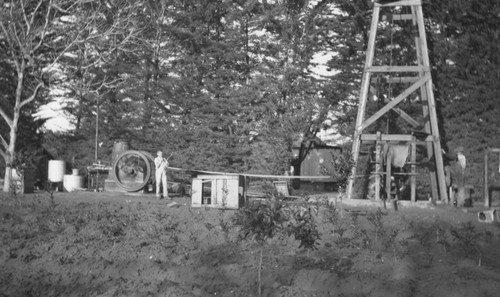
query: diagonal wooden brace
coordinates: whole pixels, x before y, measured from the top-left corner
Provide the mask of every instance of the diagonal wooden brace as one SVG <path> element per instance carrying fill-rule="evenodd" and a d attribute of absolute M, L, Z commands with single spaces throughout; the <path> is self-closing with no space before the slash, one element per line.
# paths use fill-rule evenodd
<path fill-rule="evenodd" d="M 431 75 L 429 72 L 413 84 L 394 99 L 383 107 L 369 118 L 363 122 L 361 126 L 359 127 L 357 132 L 359 133 L 368 127 L 376 121 L 382 116 L 392 109 L 412 93 L 417 90 L 427 82 L 431 79 Z"/>

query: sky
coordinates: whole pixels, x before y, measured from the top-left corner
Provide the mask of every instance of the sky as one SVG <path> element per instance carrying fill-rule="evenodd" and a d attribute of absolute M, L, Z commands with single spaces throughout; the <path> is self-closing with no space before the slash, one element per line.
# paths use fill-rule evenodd
<path fill-rule="evenodd" d="M 35 115 L 36 118 L 46 118 L 47 120 L 44 125 L 45 129 L 53 131 L 67 131 L 72 129 L 73 127 L 71 124 L 67 115 L 65 115 L 62 109 L 63 108 L 60 101 L 53 101 L 46 105 L 42 106 L 38 112 Z"/>

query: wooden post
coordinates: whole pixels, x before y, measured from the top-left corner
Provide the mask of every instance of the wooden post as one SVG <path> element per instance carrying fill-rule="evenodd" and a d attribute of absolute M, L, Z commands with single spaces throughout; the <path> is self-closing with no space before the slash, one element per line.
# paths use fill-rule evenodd
<path fill-rule="evenodd" d="M 484 179 L 483 194 L 485 207 L 489 208 L 490 206 L 491 208 L 491 203 L 489 195 L 488 175 L 488 159 L 489 149 L 486 149 L 484 155 Z"/>
<path fill-rule="evenodd" d="M 432 144 L 433 144 L 437 178 L 437 182 L 439 186 L 439 194 L 443 199 L 447 196 L 445 179 L 444 174 L 444 170 L 443 159 L 441 151 L 440 135 L 438 126 L 436 106 L 433 90 L 432 80 L 429 80 L 425 85 L 426 89 L 423 93 L 427 94 L 427 100 L 429 108 L 429 120 L 432 134 L 434 137 Z M 428 52 L 422 7 L 420 4 L 416 10 L 419 36 L 420 42 L 424 69 L 430 68 L 430 62 Z"/>
<path fill-rule="evenodd" d="M 392 183 L 391 178 L 392 174 L 391 169 L 392 171 L 392 153 L 388 152 L 387 154 L 386 163 L 386 191 L 387 195 L 386 200 L 390 201 L 391 199 L 391 187 Z"/>
<path fill-rule="evenodd" d="M 376 149 L 375 172 L 376 172 L 375 179 L 375 200 L 378 201 L 380 200 L 380 189 L 381 173 L 383 169 L 382 163 L 381 152 L 381 134 L 379 130 L 377 133 Z"/>
<path fill-rule="evenodd" d="M 437 189 L 438 185 L 436 172 L 434 166 L 429 169 L 429 174 L 431 185 L 431 196 L 433 201 L 435 202 L 439 194 Z M 424 84 L 421 88 L 421 98 L 424 103 L 422 106 L 423 117 L 426 119 L 429 119 L 429 109 L 427 91 L 427 90 Z M 420 40 L 420 34 L 415 36 L 415 43 L 417 55 L 417 63 L 422 66 L 424 65 L 424 61 L 422 47 L 421 38 Z M 420 31 L 419 23 L 417 20 L 419 16 L 417 13 L 416 9 L 412 6 L 413 21 L 413 25 L 418 27 Z M 429 160 L 433 158 L 434 154 L 432 143 L 427 143 L 427 156 Z M 432 134 L 432 132 L 429 120 L 427 120 L 424 125 L 424 131 L 430 135 Z M 423 71 L 419 72 L 419 77 L 423 77 L 424 73 Z"/>
<path fill-rule="evenodd" d="M 411 202 L 416 202 L 416 139 L 417 138 L 413 137 L 413 141 L 411 143 L 411 175 L 410 179 L 411 183 Z"/>
<path fill-rule="evenodd" d="M 375 5 L 373 12 L 373 16 L 371 25 L 365 64 L 365 68 L 362 79 L 361 90 L 356 123 L 352 148 L 352 157 L 355 165 L 357 164 L 361 142 L 360 138 L 362 133 L 361 127 L 364 119 L 367 101 L 371 78 L 371 73 L 369 70 L 373 63 L 375 42 L 376 33 L 379 20 L 379 16 L 380 6 Z M 356 173 L 356 165 L 353 166 L 347 187 L 346 192 L 347 199 L 351 199 L 352 195 L 354 180 Z"/>

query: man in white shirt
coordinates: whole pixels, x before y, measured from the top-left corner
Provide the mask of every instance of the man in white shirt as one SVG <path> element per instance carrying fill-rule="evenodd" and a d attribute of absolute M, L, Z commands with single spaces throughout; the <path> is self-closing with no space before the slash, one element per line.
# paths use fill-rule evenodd
<path fill-rule="evenodd" d="M 164 197 L 169 199 L 168 195 L 167 184 L 167 168 L 169 164 L 167 159 L 163 158 L 163 154 L 162 151 L 158 151 L 157 156 L 154 160 L 155 166 L 156 191 L 156 196 L 160 199 Z M 163 193 L 163 197 L 160 193 L 160 187 L 162 184 Z"/>
<path fill-rule="evenodd" d="M 456 154 L 457 154 L 455 170 L 456 180 L 457 192 L 457 196 L 454 202 L 458 206 L 463 206 L 467 203 L 466 199 L 465 188 L 465 178 L 466 158 L 463 153 L 464 149 L 461 145 L 455 149 Z"/>

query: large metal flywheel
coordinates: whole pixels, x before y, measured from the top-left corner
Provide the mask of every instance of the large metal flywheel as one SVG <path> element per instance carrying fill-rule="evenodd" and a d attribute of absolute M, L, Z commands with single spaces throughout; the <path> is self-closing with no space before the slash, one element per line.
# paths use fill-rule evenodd
<path fill-rule="evenodd" d="M 154 175 L 155 166 L 154 165 L 154 157 L 150 154 L 144 151 L 128 150 L 117 155 L 112 166 L 112 175 L 118 187 L 128 192 L 136 192 L 142 190 L 147 184 L 151 182 Z"/>

